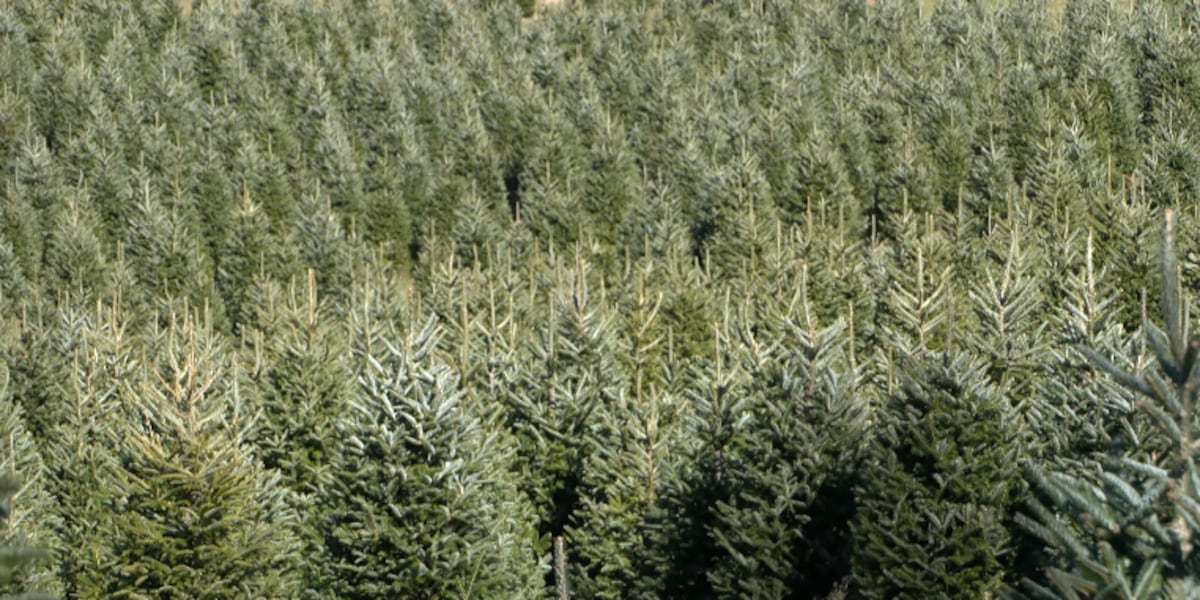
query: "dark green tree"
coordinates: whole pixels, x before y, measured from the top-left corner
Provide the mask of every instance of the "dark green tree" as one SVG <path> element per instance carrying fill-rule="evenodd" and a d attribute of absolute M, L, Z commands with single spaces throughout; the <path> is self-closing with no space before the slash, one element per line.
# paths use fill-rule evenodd
<path fill-rule="evenodd" d="M 1020 446 L 1011 405 L 989 384 L 984 364 L 961 354 L 945 354 L 901 363 L 899 389 L 891 395 L 881 412 L 857 493 L 858 510 L 854 520 L 854 579 L 858 592 L 867 598 L 989 597 L 1000 589 L 1012 552 L 1007 525 L 1022 488 L 1020 473 L 1012 467 L 1020 459 Z"/>
<path fill-rule="evenodd" d="M 743 391 L 747 414 L 739 433 L 744 445 L 729 452 L 740 468 L 728 470 L 732 494 L 716 503 L 715 520 L 709 531 L 717 551 L 707 577 L 718 597 L 765 598 L 824 597 L 850 573 L 850 526 L 855 507 L 853 488 L 868 418 L 866 397 L 855 389 L 859 375 L 849 368 L 848 339 L 842 322 L 818 329 L 802 300 L 793 305 L 810 320 L 793 323 L 777 314 L 765 319 L 781 329 L 754 334 L 744 323 L 737 334 L 741 349 L 737 357 L 749 381 Z"/>
<path fill-rule="evenodd" d="M 147 184 L 131 218 L 125 255 L 138 279 L 138 289 L 126 291 L 137 293 L 132 300 L 145 302 L 164 310 L 185 300 L 193 307 L 202 307 L 211 287 L 212 272 L 198 231 L 190 227 L 184 211 L 164 203 Z"/>
<path fill-rule="evenodd" d="M 253 327 L 260 307 L 255 303 L 254 292 L 256 283 L 260 278 L 275 277 L 286 281 L 296 273 L 294 249 L 287 236 L 280 236 L 273 229 L 273 224 L 262 205 L 254 200 L 249 190 L 244 188 L 241 202 L 231 216 L 230 228 L 215 256 L 214 289 L 222 299 L 234 333 Z"/>
<path fill-rule="evenodd" d="M 137 374 L 136 343 L 126 316 L 101 303 L 84 309 L 69 305 L 56 312 L 54 318 L 24 344 L 25 355 L 18 354 L 14 371 L 14 396 L 26 402 L 26 425 L 40 424 L 40 429 L 30 428 L 36 434 L 45 466 L 45 487 L 55 501 L 51 509 L 55 543 L 49 549 L 54 553 L 55 571 L 66 597 L 86 597 L 84 579 L 100 569 L 112 517 L 113 475 L 118 461 L 112 440 L 126 430 L 130 421 L 129 391 Z M 29 415 L 39 415 L 39 420 L 28 419 Z"/>
<path fill-rule="evenodd" d="M 49 595 L 37 595 L 25 593 L 15 595 L 11 593 L 24 587 L 21 582 L 27 572 L 44 557 L 44 552 L 39 549 L 12 535 L 11 531 L 4 531 L 0 538 L 0 592 L 7 592 L 1 597 L 13 600 L 32 600 L 36 598 L 53 598 Z M 18 480 L 7 474 L 0 478 L 0 524 L 7 530 L 11 529 L 13 499 L 21 490 L 21 484 Z"/>
<path fill-rule="evenodd" d="M 581 487 L 586 490 L 580 499 L 577 514 L 564 536 L 571 541 L 572 561 L 569 571 L 570 591 L 580 598 L 657 598 L 661 592 L 656 564 L 660 531 L 654 525 L 658 500 L 665 483 L 673 479 L 680 462 L 679 449 L 685 446 L 679 417 L 683 409 L 681 399 L 665 388 L 661 374 L 662 353 L 666 350 L 666 334 L 658 322 L 661 298 L 650 295 L 639 272 L 638 289 L 625 312 L 624 330 L 614 351 L 623 360 L 620 368 L 629 374 L 628 389 L 620 389 L 612 419 L 616 422 L 616 436 L 611 443 L 595 443 L 586 462 Z"/>
<path fill-rule="evenodd" d="M 356 261 L 361 258 L 361 245 L 344 227 L 340 218 L 331 205 L 331 199 L 326 196 L 319 185 L 315 185 L 305 192 L 293 209 L 291 225 L 300 265 L 315 272 L 318 292 L 320 297 L 335 303 L 345 302 L 348 297 Z"/>
<path fill-rule="evenodd" d="M 72 193 L 66 204 L 58 209 L 45 248 L 46 274 L 50 288 L 69 295 L 75 301 L 85 305 L 94 302 L 96 298 L 107 296 L 110 280 L 108 274 L 108 254 L 98 235 L 98 220 L 91 210 L 91 205 L 86 190 L 79 190 Z"/>
<path fill-rule="evenodd" d="M 714 569 L 719 556 L 717 540 L 711 533 L 718 523 L 718 507 L 721 502 L 729 502 L 737 491 L 737 475 L 745 466 L 742 453 L 750 443 L 743 433 L 750 418 L 751 403 L 746 392 L 747 379 L 727 337 L 715 331 L 714 351 L 711 356 L 690 359 L 687 371 L 680 375 L 685 409 L 680 416 L 684 445 L 679 451 L 683 455 L 675 477 L 664 481 L 655 509 L 648 520 L 656 531 L 654 565 L 659 575 L 659 597 L 684 598 L 717 598 L 707 574 Z"/>
<path fill-rule="evenodd" d="M 335 424 L 349 409 L 349 398 L 353 390 L 353 376 L 349 366 L 349 347 L 347 337 L 327 308 L 317 297 L 315 277 L 310 270 L 306 287 L 298 290 L 294 286 L 281 297 L 267 297 L 255 309 L 263 328 L 246 328 L 242 362 L 247 365 L 248 382 L 253 387 L 260 413 L 254 447 L 264 466 L 279 472 L 282 485 L 288 490 L 287 503 L 305 518 L 299 527 L 301 575 L 305 597 L 326 597 L 331 593 L 319 523 L 328 506 L 321 499 L 334 478 L 332 472 L 337 461 L 339 435 Z"/>
<path fill-rule="evenodd" d="M 519 371 L 517 384 L 503 393 L 505 419 L 519 443 L 517 469 L 523 480 L 523 487 L 533 505 L 540 508 L 536 525 L 540 534 L 556 540 L 556 568 L 552 581 L 561 587 L 569 584 L 564 568 L 571 568 L 575 540 L 566 536 L 574 530 L 583 530 L 604 525 L 585 521 L 578 511 L 585 496 L 600 492 L 586 485 L 590 459 L 598 446 L 613 448 L 618 442 L 621 416 L 619 408 L 627 383 L 615 360 L 616 340 L 614 316 L 597 293 L 592 267 L 576 250 L 574 266 L 558 266 L 542 293 L 547 294 L 549 306 L 537 305 L 533 323 L 522 348 L 524 367 Z M 600 569 L 602 565 L 584 563 L 582 569 Z"/>

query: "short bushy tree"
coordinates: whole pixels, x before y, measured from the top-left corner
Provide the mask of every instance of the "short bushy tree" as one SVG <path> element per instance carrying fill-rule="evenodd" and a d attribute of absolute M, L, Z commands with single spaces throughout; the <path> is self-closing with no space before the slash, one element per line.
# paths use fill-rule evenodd
<path fill-rule="evenodd" d="M 130 430 L 109 429 L 118 460 L 107 493 L 110 520 L 103 524 L 97 567 L 81 576 L 80 597 L 136 597 L 212 599 L 250 597 L 294 597 L 297 592 L 296 515 L 287 505 L 278 473 L 262 468 L 244 440 L 253 438 L 253 417 L 227 370 L 230 356 L 207 328 L 185 318 L 150 343 L 159 362 L 147 365 L 136 400 L 140 422 L 130 422 Z"/>
<path fill-rule="evenodd" d="M 509 473 L 512 447 L 463 406 L 455 375 L 431 352 L 437 342 L 436 328 L 430 323 L 396 345 L 388 342 L 375 353 L 361 356 L 360 390 L 337 425 L 342 443 L 327 498 L 330 508 L 322 523 L 331 573 L 328 584 L 340 599 L 477 597 L 540 598 L 543 577 L 534 548 L 536 534 L 531 508 Z"/>
<path fill-rule="evenodd" d="M 901 384 L 881 412 L 858 492 L 858 510 L 854 522 L 854 581 L 863 597 L 916 599 L 935 597 L 987 598 L 999 591 L 1011 553 L 1007 525 L 1021 489 L 1020 473 L 1013 468 L 1020 456 L 1014 414 L 1004 398 L 990 386 L 982 363 L 962 354 L 913 360 L 901 367 Z"/>

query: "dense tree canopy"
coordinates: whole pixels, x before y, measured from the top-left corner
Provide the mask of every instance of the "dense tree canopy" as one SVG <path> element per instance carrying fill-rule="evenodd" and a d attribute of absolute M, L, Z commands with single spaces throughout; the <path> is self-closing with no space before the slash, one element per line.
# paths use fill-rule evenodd
<path fill-rule="evenodd" d="M 1196 590 L 1195 357 L 1189 326 L 1200 276 L 1200 3 L 1189 0 L 822 1 L 581 0 L 570 2 L 363 0 L 233 2 L 6 0 L 0 3 L 0 473 L 0 593 L 44 592 L 72 598 L 385 597 L 733 598 L 1168 597 Z"/>

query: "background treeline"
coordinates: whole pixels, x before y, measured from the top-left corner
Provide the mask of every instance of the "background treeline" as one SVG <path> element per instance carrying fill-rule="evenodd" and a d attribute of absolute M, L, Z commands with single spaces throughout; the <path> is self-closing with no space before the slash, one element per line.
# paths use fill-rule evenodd
<path fill-rule="evenodd" d="M 926 16 L 907 0 L 601 1 L 564 6 L 527 20 L 519 3 L 347 0 L 198 5 L 185 17 L 175 2 L 4 0 L 0 17 L 0 471 L 14 475 L 0 486 L 0 592 L 40 591 L 67 598 L 795 598 L 1196 597 L 1200 511 L 1194 367 L 1200 344 L 1187 337 L 1200 259 L 1200 3 L 1076 0 L 1053 12 L 1042 1 L 942 2 Z"/>

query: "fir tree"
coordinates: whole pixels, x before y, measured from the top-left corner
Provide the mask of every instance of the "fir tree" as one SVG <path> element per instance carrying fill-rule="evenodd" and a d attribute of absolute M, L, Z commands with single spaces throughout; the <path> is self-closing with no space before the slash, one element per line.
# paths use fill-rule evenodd
<path fill-rule="evenodd" d="M 588 214 L 584 206 L 582 175 L 585 163 L 583 148 L 578 131 L 562 115 L 551 113 L 538 123 L 538 135 L 533 142 L 533 147 L 519 176 L 519 200 L 515 208 L 515 218 L 524 223 L 543 244 L 552 243 L 562 247 L 570 247 L 586 229 L 584 221 Z"/>
<path fill-rule="evenodd" d="M 250 327 L 254 318 L 255 307 L 250 300 L 255 276 L 263 276 L 269 267 L 272 274 L 278 274 L 275 270 L 280 262 L 278 258 L 281 250 L 270 230 L 271 223 L 260 205 L 251 199 L 248 190 L 244 190 L 238 209 L 234 212 L 230 231 L 216 254 L 216 266 L 214 274 L 214 288 L 223 300 L 234 332 Z"/>
<path fill-rule="evenodd" d="M 453 373 L 431 353 L 438 340 L 433 322 L 409 335 L 400 348 L 387 341 L 372 354 L 361 356 L 360 390 L 337 425 L 343 442 L 327 498 L 332 508 L 322 523 L 332 574 L 330 586 L 340 598 L 541 597 L 541 574 L 532 544 L 536 539 L 530 506 L 508 473 L 512 450 L 500 437 L 483 429 L 485 423 L 461 404 L 462 396 Z"/>
<path fill-rule="evenodd" d="M 346 231 L 332 206 L 330 197 L 326 196 L 318 185 L 304 194 L 293 210 L 292 221 L 299 261 L 303 267 L 315 271 L 318 295 L 336 303 L 344 302 L 348 296 L 355 261 L 359 258 L 359 249 L 354 238 Z"/>
<path fill-rule="evenodd" d="M 69 294 L 76 302 L 85 305 L 97 298 L 106 296 L 109 282 L 107 253 L 97 234 L 97 220 L 90 210 L 91 205 L 84 189 L 73 193 L 66 205 L 59 209 L 45 248 L 46 273 L 51 288 Z"/>
<path fill-rule="evenodd" d="M 4 220 L 4 231 L 16 254 L 19 258 L 22 269 L 31 280 L 39 281 L 43 263 L 44 239 L 43 233 L 50 218 L 67 197 L 67 191 L 61 180 L 61 176 L 43 137 L 29 131 L 18 158 L 12 168 L 14 176 L 6 182 L 4 203 L 0 207 Z"/>
<path fill-rule="evenodd" d="M 866 598 L 988 597 L 998 591 L 1011 556 L 1010 539 L 1006 526 L 1021 487 L 1019 473 L 1011 468 L 1020 456 L 1016 426 L 1009 403 L 987 382 L 983 365 L 962 355 L 943 354 L 941 359 L 934 357 L 907 361 L 901 369 L 901 385 L 883 409 L 857 493 L 858 509 L 854 522 L 854 574 L 856 587 Z"/>
<path fill-rule="evenodd" d="M 230 163 L 230 177 L 233 182 L 240 182 L 241 199 L 245 199 L 247 194 L 256 202 L 262 204 L 262 209 L 272 225 L 272 231 L 278 234 L 285 224 L 290 222 L 293 199 L 291 185 L 288 180 L 286 163 L 276 151 L 279 134 L 271 123 L 260 122 L 265 117 L 253 112 L 247 116 L 247 131 L 241 132 L 231 152 Z M 263 101 L 274 107 L 274 100 L 266 97 Z M 255 139 L 257 135 L 265 136 L 264 140 Z"/>
<path fill-rule="evenodd" d="M 25 379 L 15 390 L 24 400 L 40 399 L 43 403 L 35 413 L 27 409 L 25 415 L 41 415 L 41 429 L 35 429 L 44 461 L 46 488 L 55 500 L 52 511 L 56 543 L 53 547 L 56 573 L 68 597 L 87 597 L 83 580 L 100 569 L 113 512 L 111 502 L 113 495 L 112 482 L 118 459 L 111 443 L 129 427 L 131 414 L 123 400 L 130 400 L 131 381 L 137 376 L 136 347 L 128 320 L 111 307 L 100 304 L 84 311 L 71 306 L 60 310 L 36 344 L 28 344 L 25 350 L 34 356 L 22 357 L 20 365 L 27 376 L 37 374 L 35 379 Z"/>
<path fill-rule="evenodd" d="M 43 556 L 36 547 L 30 547 L 20 540 L 14 540 L 12 534 L 6 531 L 0 539 L 0 591 L 11 592 L 14 581 L 21 578 L 23 574 Z M 8 530 L 12 518 L 13 498 L 22 489 L 19 481 L 6 474 L 0 480 L 0 524 Z M 6 593 L 3 597 L 15 600 L 33 600 L 37 598 L 49 598 L 53 596 L 28 594 L 14 595 Z"/>
<path fill-rule="evenodd" d="M 1084 117 L 1091 138 L 1096 141 L 1098 154 L 1109 158 L 1114 169 L 1121 173 L 1131 173 L 1136 169 L 1140 158 L 1138 132 L 1141 120 L 1138 91 L 1134 78 L 1133 56 L 1122 51 L 1123 35 L 1114 30 L 1090 39 L 1082 60 L 1083 71 L 1080 75 L 1084 82 L 1073 91 L 1082 96 L 1076 105 L 1087 108 Z"/>
<path fill-rule="evenodd" d="M 1061 342 L 1041 351 L 1050 359 L 1052 367 L 1043 370 L 1030 382 L 1039 388 L 1031 394 L 1042 398 L 1041 409 L 1051 411 L 1042 419 L 1056 423 L 1076 423 L 1072 425 L 1040 428 L 1038 444 L 1048 457 L 1064 455 L 1074 457 L 1105 451 L 1112 444 L 1120 444 L 1124 435 L 1123 426 L 1136 401 L 1135 393 L 1086 365 L 1088 361 L 1071 347 L 1076 344 L 1083 344 L 1109 356 L 1126 370 L 1132 367 L 1131 357 L 1135 352 L 1133 340 L 1117 318 L 1120 296 L 1110 268 L 1098 260 L 1090 230 L 1082 244 L 1083 256 L 1063 257 L 1069 266 L 1064 279 L 1065 296 L 1053 319 L 1061 329 L 1058 338 Z"/>
<path fill-rule="evenodd" d="M 524 489 L 534 505 L 542 508 L 537 525 L 539 533 L 560 541 L 555 563 L 561 567 L 571 565 L 561 552 L 574 546 L 574 540 L 565 537 L 571 530 L 602 526 L 582 520 L 577 511 L 585 496 L 600 492 L 585 485 L 589 460 L 596 446 L 612 447 L 618 440 L 623 390 L 628 386 L 614 358 L 615 334 L 613 316 L 596 293 L 590 278 L 592 267 L 576 251 L 574 268 L 556 267 L 545 320 L 526 341 L 527 365 L 519 373 L 518 385 L 503 394 L 507 423 L 519 442 L 517 470 L 525 480 Z M 567 574 L 556 568 L 552 582 L 563 586 Z M 583 568 L 601 568 L 586 563 Z"/>
<path fill-rule="evenodd" d="M 211 270 L 202 249 L 202 242 L 188 223 L 185 214 L 179 209 L 169 207 L 154 193 L 147 182 L 130 223 L 127 255 L 139 283 L 139 300 L 156 305 L 165 312 L 173 302 L 186 299 L 194 306 L 203 306 L 205 294 L 211 284 Z"/>
<path fill-rule="evenodd" d="M 890 262 L 894 267 L 877 273 L 888 278 L 888 289 L 881 308 L 882 336 L 887 342 L 886 347 L 880 345 L 878 352 L 901 357 L 923 355 L 927 352 L 945 349 L 952 344 L 953 336 L 954 299 L 951 287 L 951 266 L 945 265 L 948 246 L 942 232 L 933 228 L 931 218 L 923 219 L 906 208 L 893 216 L 891 228 L 897 240 L 891 245 L 895 253 Z"/>
<path fill-rule="evenodd" d="M 758 158 L 747 148 L 747 141 L 743 139 L 735 157 L 729 164 L 719 168 L 715 177 L 715 189 L 709 192 L 708 203 L 700 208 L 705 227 L 711 229 L 711 236 L 704 245 L 704 259 L 719 272 L 732 277 L 753 278 L 765 253 L 773 228 L 769 226 L 776 218 L 771 191 L 758 163 Z"/>
<path fill-rule="evenodd" d="M 17 313 L 16 309 L 27 301 L 30 293 L 29 284 L 11 243 L 0 232 L 0 292 L 10 312 Z"/>
<path fill-rule="evenodd" d="M 310 164 L 309 171 L 315 176 L 319 188 L 326 196 L 330 204 L 338 213 L 352 216 L 362 219 L 366 214 L 363 196 L 363 177 L 356 150 L 352 145 L 339 113 L 331 112 L 325 114 L 319 125 L 319 134 L 308 154 Z"/>
<path fill-rule="evenodd" d="M 141 374 L 141 387 L 134 398 L 140 422 L 131 422 L 129 431 L 109 430 L 119 460 L 106 491 L 111 520 L 103 524 L 99 564 L 90 572 L 82 574 L 79 595 L 86 597 L 137 595 L 164 598 L 292 597 L 297 591 L 296 514 L 286 505 L 280 475 L 259 465 L 245 440 L 253 438 L 254 418 L 235 384 L 236 374 L 226 374 L 229 356 L 206 325 L 198 325 L 189 318 L 172 324 L 148 349 L 158 359 Z"/>
<path fill-rule="evenodd" d="M 747 441 L 743 433 L 751 409 L 745 393 L 746 379 L 734 362 L 723 337 L 718 337 L 713 359 L 693 360 L 688 371 L 685 402 L 690 407 L 682 416 L 683 439 L 689 442 L 680 450 L 685 454 L 677 476 L 666 482 L 650 522 L 657 531 L 655 565 L 660 575 L 660 597 L 685 598 L 717 598 L 708 574 L 715 566 L 719 556 L 717 542 L 711 533 L 718 521 L 719 502 L 728 502 L 736 492 L 736 476 L 745 466 L 741 459 Z"/>
<path fill-rule="evenodd" d="M 409 198 L 402 193 L 404 182 L 410 175 L 403 172 L 403 167 L 396 158 L 384 156 L 371 170 L 364 187 L 362 214 L 365 240 L 374 247 L 379 247 L 394 265 L 409 265 L 414 226 L 409 207 Z M 499 239 L 498 234 L 487 239 Z"/>
<path fill-rule="evenodd" d="M 46 488 L 45 465 L 33 439 L 25 428 L 20 407 L 14 403 L 9 393 L 7 369 L 0 366 L 0 443 L 0 548 L 0 595 L 27 592 L 61 592 L 61 588 L 54 576 L 53 565 L 47 560 L 48 546 L 55 542 L 52 536 L 54 526 L 53 499 Z M 33 593 L 19 597 L 32 599 Z"/>
<path fill-rule="evenodd" d="M 630 151 L 626 130 L 627 126 L 602 106 L 590 110 L 596 113 L 593 130 L 588 136 L 593 141 L 587 161 L 591 168 L 584 175 L 584 207 L 593 218 L 591 227 L 598 242 L 606 249 L 616 249 L 616 233 L 628 210 L 643 196 L 642 181 L 634 156 Z"/>
<path fill-rule="evenodd" d="M 1103 468 L 1047 469 L 1030 464 L 1029 474 L 1041 493 L 1028 501 L 1029 511 L 1019 519 L 1022 525 L 1044 542 L 1051 562 L 1042 577 L 1024 579 L 1022 588 L 1037 598 L 1113 597 L 1118 598 L 1190 598 L 1200 589 L 1195 577 L 1197 556 L 1192 541 L 1200 530 L 1200 513 L 1196 511 L 1198 474 L 1192 452 L 1196 429 L 1191 407 L 1195 400 L 1195 367 L 1200 341 L 1190 334 L 1175 252 L 1176 214 L 1168 208 L 1163 229 L 1161 260 L 1163 328 L 1148 321 L 1144 324 L 1145 338 L 1157 365 L 1130 373 L 1090 346 L 1079 346 L 1082 353 L 1101 371 L 1142 398 L 1133 408 L 1153 425 L 1144 446 L 1114 449 L 1084 457 Z"/>
<path fill-rule="evenodd" d="M 343 332 L 335 327 L 328 308 L 318 301 L 314 274 L 310 270 L 307 286 L 255 308 L 263 317 L 254 320 L 268 326 L 262 329 L 248 330 L 244 361 L 250 365 L 249 380 L 256 389 L 256 403 L 262 411 L 253 445 L 265 468 L 279 471 L 282 485 L 288 490 L 287 503 L 306 518 L 299 528 L 303 587 L 310 596 L 328 595 L 331 583 L 326 577 L 319 521 L 327 509 L 321 498 L 333 480 L 332 470 L 337 462 L 338 441 L 337 420 L 346 412 L 353 387 L 352 374 L 348 365 L 349 347 Z"/>
<path fill-rule="evenodd" d="M 654 514 L 664 482 L 673 478 L 679 462 L 676 449 L 684 446 L 678 421 L 682 403 L 661 385 L 656 373 L 666 341 L 664 332 L 656 327 L 660 300 L 647 295 L 643 278 L 629 311 L 628 330 L 622 337 L 619 350 L 629 363 L 622 366 L 630 375 L 628 392 L 622 391 L 612 418 L 616 421 L 615 443 L 595 443 L 586 462 L 581 487 L 587 491 L 580 499 L 574 523 L 567 528 L 566 537 L 571 541 L 572 561 L 569 571 L 570 591 L 577 596 L 589 598 L 656 598 L 660 592 L 655 564 L 659 532 L 653 528 Z"/>
<path fill-rule="evenodd" d="M 779 205 L 781 217 L 785 222 L 796 223 L 802 222 L 806 213 L 811 216 L 811 208 L 814 204 L 840 206 L 853 205 L 848 200 L 852 197 L 853 189 L 844 159 L 829 132 L 817 125 L 814 129 L 798 147 L 793 168 L 797 171 L 794 185 L 789 194 L 781 194 Z"/>
<path fill-rule="evenodd" d="M 744 390 L 747 413 L 739 435 L 744 441 L 739 448 L 728 451 L 741 467 L 728 472 L 732 494 L 716 503 L 716 521 L 708 532 L 718 548 L 708 577 L 718 597 L 771 598 L 824 596 L 851 571 L 849 528 L 854 509 L 852 487 L 867 417 L 865 401 L 854 390 L 859 375 L 848 369 L 844 323 L 817 329 L 805 300 L 795 298 L 793 307 L 808 322 L 792 323 L 787 313 L 769 318 L 783 330 L 759 336 L 743 330 L 738 358 L 749 380 Z"/>
<path fill-rule="evenodd" d="M 644 183 L 645 196 L 631 206 L 619 228 L 621 240 L 618 247 L 625 249 L 632 257 L 638 257 L 657 263 L 678 263 L 682 257 L 688 257 L 690 250 L 689 231 L 678 190 L 665 181 L 658 180 Z"/>

